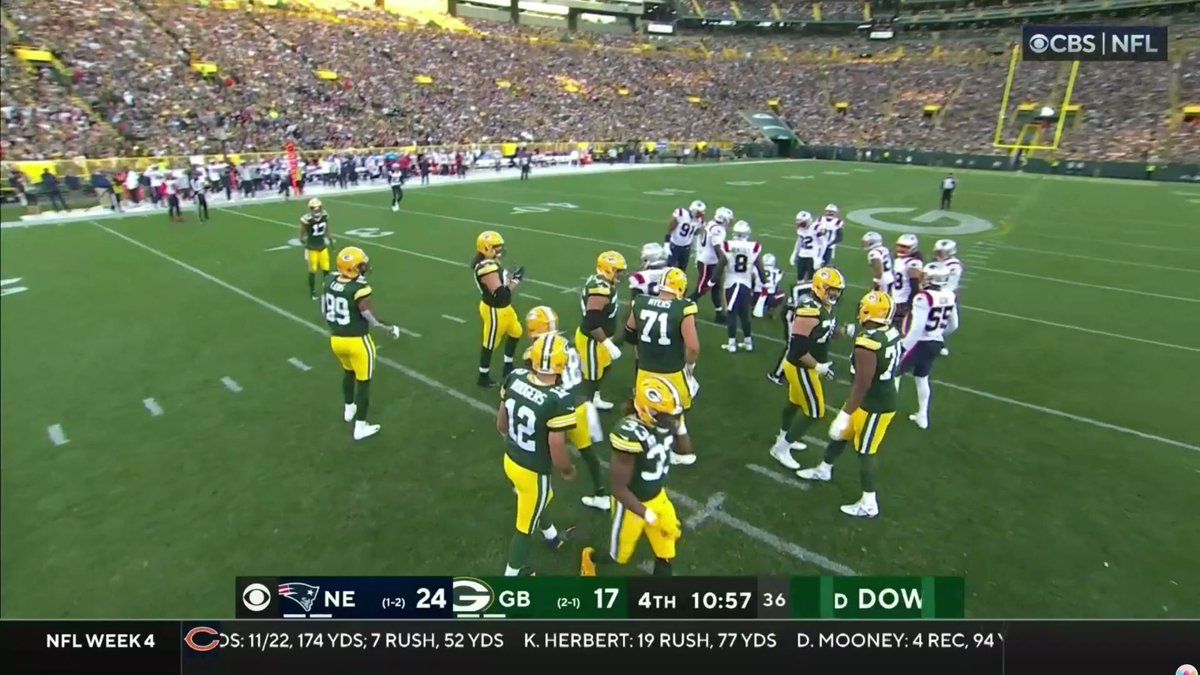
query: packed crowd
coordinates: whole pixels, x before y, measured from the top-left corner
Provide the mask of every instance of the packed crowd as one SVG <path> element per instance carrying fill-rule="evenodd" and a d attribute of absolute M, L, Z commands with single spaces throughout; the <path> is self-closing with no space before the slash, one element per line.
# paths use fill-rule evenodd
<path fill-rule="evenodd" d="M 87 103 L 99 121 L 70 106 L 67 85 L 32 83 L 15 100 L 37 101 L 34 114 L 15 106 L 6 106 L 4 150 L 8 159 L 42 155 L 181 154 L 277 150 L 289 139 L 306 149 L 536 141 L 719 140 L 756 143 L 763 139 L 741 116 L 742 110 L 763 109 L 774 99 L 801 139 L 815 144 L 874 145 L 989 154 L 1008 58 L 982 49 L 938 57 L 928 44 L 906 44 L 904 58 L 888 63 L 808 59 L 815 43 L 712 38 L 653 49 L 637 37 L 559 39 L 558 34 L 479 25 L 480 33 L 455 32 L 432 27 L 402 30 L 384 21 L 340 21 L 284 11 L 231 11 L 168 0 L 9 0 L 5 12 L 20 31 L 17 40 L 53 50 L 72 73 L 68 90 Z M 1067 157 L 1140 160 L 1156 155 L 1196 158 L 1195 126 L 1169 132 L 1168 109 L 1173 77 L 1187 102 L 1200 102 L 1195 51 L 1177 68 L 1135 63 L 1083 66 L 1073 99 L 1084 108 L 1062 143 Z M 1054 64 L 1023 64 L 1011 103 L 1050 101 L 1063 93 L 1065 70 Z M 31 79 L 6 54 L 4 94 Z M 203 77 L 191 63 L 212 63 L 218 72 Z M 926 105 L 945 106 L 944 114 L 927 115 Z M 820 44 L 829 46 L 855 46 L 843 38 Z M 317 70 L 336 72 L 336 79 L 318 79 Z M 39 133 L 23 133 L 35 118 Z"/>
<path fill-rule="evenodd" d="M 774 20 L 778 13 L 778 17 L 805 20 L 815 20 L 814 5 L 818 5 L 822 20 L 834 20 L 838 19 L 855 20 L 863 18 L 864 2 L 860 1 L 830 0 L 745 0 L 697 0 L 703 17 L 708 18 L 734 19 L 738 18 L 745 19 L 761 19 Z M 679 10 L 683 16 L 694 16 L 698 14 L 690 1 L 678 3 Z"/>

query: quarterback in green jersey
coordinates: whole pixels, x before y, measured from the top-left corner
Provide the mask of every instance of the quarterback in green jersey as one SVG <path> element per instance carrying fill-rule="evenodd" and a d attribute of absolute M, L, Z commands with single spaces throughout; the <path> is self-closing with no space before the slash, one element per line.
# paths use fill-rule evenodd
<path fill-rule="evenodd" d="M 860 329 L 856 338 L 851 364 L 853 376 L 852 388 L 848 398 L 829 429 L 830 442 L 827 447 L 823 461 L 815 467 L 797 471 L 797 475 L 805 480 L 832 481 L 832 463 L 852 441 L 862 464 L 860 473 L 863 491 L 861 498 L 856 503 L 840 506 L 843 512 L 854 517 L 875 518 L 879 513 L 875 482 L 875 461 L 878 450 L 895 415 L 899 372 L 901 335 L 891 324 L 896 306 L 888 294 L 872 290 L 860 301 L 858 313 Z"/>
<path fill-rule="evenodd" d="M 300 219 L 299 238 L 305 248 L 305 255 L 308 266 L 308 286 L 313 299 L 318 299 L 317 293 L 316 274 L 321 273 L 321 286 L 324 286 L 326 277 L 330 271 L 329 248 L 332 243 L 328 214 L 323 208 L 322 202 L 317 197 L 308 201 L 308 210 Z"/>

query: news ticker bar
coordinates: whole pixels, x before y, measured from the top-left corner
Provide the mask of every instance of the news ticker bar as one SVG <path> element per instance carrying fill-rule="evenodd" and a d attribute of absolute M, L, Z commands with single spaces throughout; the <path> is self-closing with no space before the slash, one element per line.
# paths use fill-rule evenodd
<path fill-rule="evenodd" d="M 237 577 L 235 602 L 237 618 L 330 619 L 770 619 L 940 619 L 964 617 L 964 580 L 960 577 L 809 577 L 276 577 Z"/>
<path fill-rule="evenodd" d="M 779 667 L 791 672 L 829 673 L 858 672 L 994 675 L 1061 673 L 1164 675 L 1181 672 L 1200 655 L 1200 624 L 1183 621 L 1110 622 L 1106 621 L 818 621 L 628 620 L 600 621 L 361 621 L 317 620 L 308 622 L 265 620 L 122 622 L 64 621 L 0 621 L 3 663 L 18 665 L 16 672 L 209 675 L 352 672 L 358 675 L 405 672 L 403 667 L 450 667 L 452 672 L 477 672 L 509 664 L 520 665 L 524 672 L 561 669 L 592 671 L 667 668 L 677 671 L 693 666 Z"/>

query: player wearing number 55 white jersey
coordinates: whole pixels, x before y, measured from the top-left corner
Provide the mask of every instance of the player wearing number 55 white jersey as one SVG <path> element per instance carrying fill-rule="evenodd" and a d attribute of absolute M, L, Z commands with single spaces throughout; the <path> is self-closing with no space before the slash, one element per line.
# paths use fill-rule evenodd
<path fill-rule="evenodd" d="M 904 354 L 901 364 L 901 373 L 911 373 L 916 381 L 918 396 L 918 412 L 908 417 L 922 429 L 928 428 L 928 412 L 931 393 L 929 378 L 933 365 L 943 346 L 946 336 L 958 329 L 959 323 L 956 294 L 948 288 L 950 276 L 948 266 L 935 261 L 924 266 L 922 288 L 913 298 L 909 326 L 902 342 Z"/>
<path fill-rule="evenodd" d="M 696 321 L 697 307 L 690 299 L 684 298 L 688 282 L 685 274 L 677 268 L 668 268 L 664 276 L 657 296 L 635 296 L 625 327 L 625 343 L 635 345 L 638 367 L 636 379 L 639 384 L 650 378 L 661 379 L 672 387 L 681 406 L 680 416 L 674 433 L 679 452 L 671 454 L 671 463 L 689 465 L 695 463 L 695 456 L 683 414 L 691 408 L 693 398 L 700 389 L 693 372 L 700 350 Z"/>
<path fill-rule="evenodd" d="M 592 494 L 580 498 L 584 505 L 601 510 L 608 510 L 610 500 L 601 476 L 600 465 L 592 446 L 603 438 L 603 434 L 598 413 L 584 390 L 581 358 L 575 348 L 568 344 L 566 348 L 567 362 L 559 381 L 559 387 L 568 392 L 576 413 L 576 425 L 567 432 L 567 441 L 577 449 L 592 482 Z M 557 333 L 560 325 L 557 314 L 549 306 L 536 306 L 526 315 L 525 328 L 530 338 L 534 340 L 544 335 Z M 525 361 L 531 365 L 536 353 L 530 348 L 524 354 Z"/>
<path fill-rule="evenodd" d="M 682 270 L 688 267 L 690 252 L 694 238 L 700 229 L 704 227 L 706 206 L 703 202 L 696 200 L 691 203 L 689 209 L 676 209 L 667 225 L 665 240 L 670 249 L 669 264 Z"/>
<path fill-rule="evenodd" d="M 721 255 L 715 276 L 722 280 L 724 292 L 722 299 L 726 317 L 728 341 L 723 350 L 736 352 L 737 325 L 740 321 L 743 333 L 743 350 L 753 351 L 750 317 L 754 301 L 753 292 L 756 275 L 758 279 L 765 278 L 761 257 L 762 249 L 760 243 L 750 240 L 751 227 L 745 220 L 736 222 L 732 229 L 732 239 L 725 242 L 721 248 Z"/>
<path fill-rule="evenodd" d="M 945 265 L 949 273 L 949 279 L 944 288 L 957 294 L 964 270 L 964 266 L 957 256 L 957 244 L 952 240 L 943 239 L 934 243 L 934 257 L 936 261 Z M 949 356 L 949 349 L 944 345 L 939 353 L 943 356 Z"/>

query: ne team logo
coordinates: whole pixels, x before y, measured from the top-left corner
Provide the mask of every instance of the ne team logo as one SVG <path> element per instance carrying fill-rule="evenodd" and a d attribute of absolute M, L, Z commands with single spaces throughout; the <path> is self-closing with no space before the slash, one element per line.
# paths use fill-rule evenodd
<path fill-rule="evenodd" d="M 1160 26 L 1027 26 L 1023 28 L 1022 59 L 1030 61 L 1167 61 L 1167 28 Z"/>

